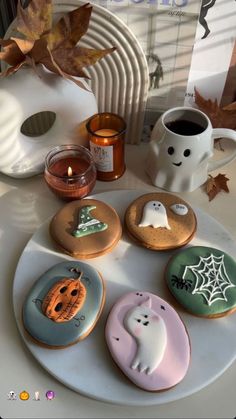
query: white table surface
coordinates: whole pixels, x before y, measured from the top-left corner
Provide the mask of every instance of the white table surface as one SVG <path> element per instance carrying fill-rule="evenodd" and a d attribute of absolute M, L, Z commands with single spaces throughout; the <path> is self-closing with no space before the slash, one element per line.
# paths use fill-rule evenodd
<path fill-rule="evenodd" d="M 22 342 L 15 323 L 12 306 L 12 284 L 18 260 L 25 246 L 32 235 L 45 220 L 56 212 L 64 203 L 55 197 L 47 187 L 42 175 L 27 179 L 14 179 L 0 174 L 0 264 L 1 268 L 0 291 L 0 417 L 7 418 L 135 418 L 234 418 L 236 414 L 236 395 L 235 391 L 236 375 L 236 362 L 211 385 L 193 395 L 177 401 L 162 405 L 146 407 L 126 407 L 104 403 L 81 396 L 58 382 L 39 365 Z M 226 173 L 230 180 L 228 184 L 231 193 L 221 192 L 213 201 L 209 202 L 208 197 L 202 187 L 191 193 L 178 194 L 191 204 L 199 207 L 219 221 L 236 240 L 236 225 L 235 221 L 236 207 L 236 183 L 234 177 L 236 173 L 236 161 L 212 174 Z M 119 189 L 137 189 L 149 191 L 157 191 L 145 173 L 144 164 L 147 148 L 146 144 L 126 146 L 126 160 L 127 168 L 125 174 L 118 180 L 111 182 L 97 182 L 93 193 Z M 27 401 L 21 401 L 18 396 L 22 390 L 29 391 L 31 398 Z M 52 390 L 57 394 L 52 402 L 45 399 L 46 390 Z M 17 395 L 17 400 L 9 401 L 7 395 L 12 389 Z M 40 391 L 41 401 L 33 401 L 34 391 Z M 34 269 L 30 265 L 29 260 L 29 269 Z"/>

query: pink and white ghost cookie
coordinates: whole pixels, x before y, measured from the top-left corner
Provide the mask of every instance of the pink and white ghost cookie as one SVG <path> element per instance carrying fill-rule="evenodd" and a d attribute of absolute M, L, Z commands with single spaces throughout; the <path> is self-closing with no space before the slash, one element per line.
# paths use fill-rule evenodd
<path fill-rule="evenodd" d="M 135 291 L 124 295 L 115 303 L 110 312 L 107 321 L 105 331 L 106 342 L 112 357 L 115 362 L 126 376 L 137 386 L 144 390 L 156 392 L 166 390 L 176 385 L 183 379 L 187 372 L 190 361 L 190 343 L 188 334 L 185 326 L 175 309 L 164 300 L 152 293 L 140 291 Z"/>

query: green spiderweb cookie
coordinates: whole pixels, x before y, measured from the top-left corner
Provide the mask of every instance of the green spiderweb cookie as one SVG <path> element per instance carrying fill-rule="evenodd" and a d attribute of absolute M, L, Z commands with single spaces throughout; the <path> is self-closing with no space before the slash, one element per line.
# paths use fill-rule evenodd
<path fill-rule="evenodd" d="M 89 205 L 91 206 L 86 206 L 80 209 L 79 214 L 79 222 L 76 228 L 72 233 L 73 236 L 78 238 L 86 236 L 106 230 L 108 227 L 108 225 L 94 218 L 90 215 L 90 211 L 97 208 L 95 207 L 97 206 L 93 206 Z"/>

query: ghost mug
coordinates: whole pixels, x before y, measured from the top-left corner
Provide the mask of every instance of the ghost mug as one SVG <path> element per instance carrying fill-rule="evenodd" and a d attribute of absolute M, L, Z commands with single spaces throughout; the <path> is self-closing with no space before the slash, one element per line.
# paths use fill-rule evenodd
<path fill-rule="evenodd" d="M 177 107 L 169 110 L 162 114 L 156 123 L 152 131 L 148 154 L 146 162 L 146 171 L 150 177 L 153 184 L 156 186 L 169 191 L 178 192 L 190 192 L 196 189 L 206 181 L 208 176 L 208 172 L 218 169 L 236 158 L 236 150 L 230 155 L 216 161 L 209 161 L 214 153 L 214 139 L 223 137 L 230 139 L 236 142 L 236 132 L 230 129 L 224 128 L 213 128 L 209 119 L 206 114 L 197 109 L 186 107 Z"/>

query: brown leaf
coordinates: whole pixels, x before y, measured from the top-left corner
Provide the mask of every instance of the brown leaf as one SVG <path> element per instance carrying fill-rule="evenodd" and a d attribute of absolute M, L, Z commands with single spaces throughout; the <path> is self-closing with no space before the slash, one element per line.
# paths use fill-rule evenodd
<path fill-rule="evenodd" d="M 220 108 L 217 102 L 217 100 L 213 101 L 210 99 L 207 100 L 202 97 L 195 87 L 195 102 L 199 109 L 203 111 L 208 116 L 211 121 L 213 128 L 220 128 L 222 127 L 227 128 L 236 129 L 236 109 L 227 107 L 223 108 Z"/>
<path fill-rule="evenodd" d="M 20 0 L 18 0 L 17 13 L 17 30 L 25 36 L 29 40 L 34 40 L 38 39 L 42 35 L 50 30 L 52 25 L 52 0 L 31 0 L 31 1 L 27 8 L 23 9 L 21 5 Z"/>
<path fill-rule="evenodd" d="M 16 65 L 8 68 L 4 71 L 1 74 L 0 72 L 0 77 L 5 77 L 10 75 L 16 72 L 25 64 L 26 64 L 26 60 L 24 61 L 23 61 Z"/>
<path fill-rule="evenodd" d="M 228 193 L 229 191 L 229 187 L 228 189 L 227 182 L 229 181 L 229 177 L 228 179 L 225 174 L 219 174 L 215 177 L 215 181 L 216 183 L 220 188 L 221 189 Z"/>
<path fill-rule="evenodd" d="M 57 54 L 57 50 L 55 51 L 50 51 L 50 55 L 48 52 L 48 55 L 40 59 L 40 63 L 41 63 L 49 70 L 58 74 L 61 74 L 58 70 L 59 67 L 61 71 L 62 71 L 72 76 L 79 77 L 83 77 L 87 78 L 88 77 L 84 71 L 83 70 L 81 66 L 76 66 L 76 65 L 73 59 L 73 53 L 70 54 L 70 52 L 65 50 L 62 51 Z"/>
<path fill-rule="evenodd" d="M 206 183 L 206 191 L 209 197 L 209 201 L 213 200 L 218 193 L 222 190 L 223 190 L 228 193 L 229 191 L 229 187 L 228 189 L 227 183 L 229 180 L 230 179 L 226 177 L 225 174 L 219 174 L 215 177 L 213 177 L 210 175 Z"/>
<path fill-rule="evenodd" d="M 6 40 L 0 39 L 0 44 L 3 48 L 3 49 L 0 53 L 0 60 L 4 61 L 8 64 L 14 66 L 18 65 L 21 61 L 25 60 L 25 57 L 14 40 L 8 39 L 10 40 Z"/>
<path fill-rule="evenodd" d="M 111 53 L 115 48 L 101 50 L 81 48 L 79 46 L 74 48 L 59 48 L 52 51 L 52 55 L 54 59 L 63 71 L 72 75 L 72 76 L 83 77 L 89 77 L 83 72 L 82 68 L 88 66 L 93 65 L 99 60 L 109 53 Z"/>
<path fill-rule="evenodd" d="M 230 110 L 228 111 L 232 110 L 236 110 L 236 102 L 232 102 L 234 103 L 229 104 L 222 108 L 225 110 Z"/>
<path fill-rule="evenodd" d="M 56 72 L 62 76 L 64 78 L 72 81 L 79 86 L 85 90 L 90 90 L 84 84 L 81 80 L 78 80 L 73 77 L 69 74 L 63 71 L 60 67 L 55 61 L 50 50 L 48 50 L 50 55 L 51 61 L 54 67 L 54 72 Z M 45 64 L 46 68 L 49 68 L 46 66 Z"/>
<path fill-rule="evenodd" d="M 31 51 L 34 45 L 35 41 L 29 40 L 25 40 L 18 38 L 11 37 L 11 41 L 12 39 L 16 44 L 20 50 L 22 54 L 26 55 L 27 54 Z"/>
<path fill-rule="evenodd" d="M 83 35 L 87 32 L 92 10 L 92 8 L 88 3 L 68 13 L 59 20 L 53 27 L 48 35 L 46 35 L 46 39 L 49 47 L 51 51 L 57 48 L 63 44 L 63 47 L 71 47 L 76 45 Z"/>
<path fill-rule="evenodd" d="M 47 57 L 49 58 L 49 52 L 48 52 L 46 39 L 44 37 L 35 41 L 34 45 L 31 51 L 30 50 L 30 55 L 36 64 L 39 63 L 41 63 L 44 58 Z"/>
<path fill-rule="evenodd" d="M 3 49 L 0 53 L 0 59 L 5 61 L 12 67 L 6 71 L 2 72 L 1 77 L 16 71 L 21 67 L 21 63 L 30 65 L 36 70 L 36 65 L 40 63 L 44 65 L 47 69 L 61 76 L 74 81 L 78 85 L 83 86 L 83 83 L 72 77 L 88 77 L 82 68 L 94 64 L 106 55 L 114 51 L 115 48 L 100 50 L 85 48 L 80 48 L 76 44 L 88 29 L 92 8 L 88 3 L 68 13 L 62 18 L 58 22 L 55 26 L 51 27 L 52 4 L 52 0 L 31 0 L 28 7 L 23 9 L 19 0 L 17 12 L 17 30 L 27 38 L 13 38 L 9 40 L 0 40 Z"/>

